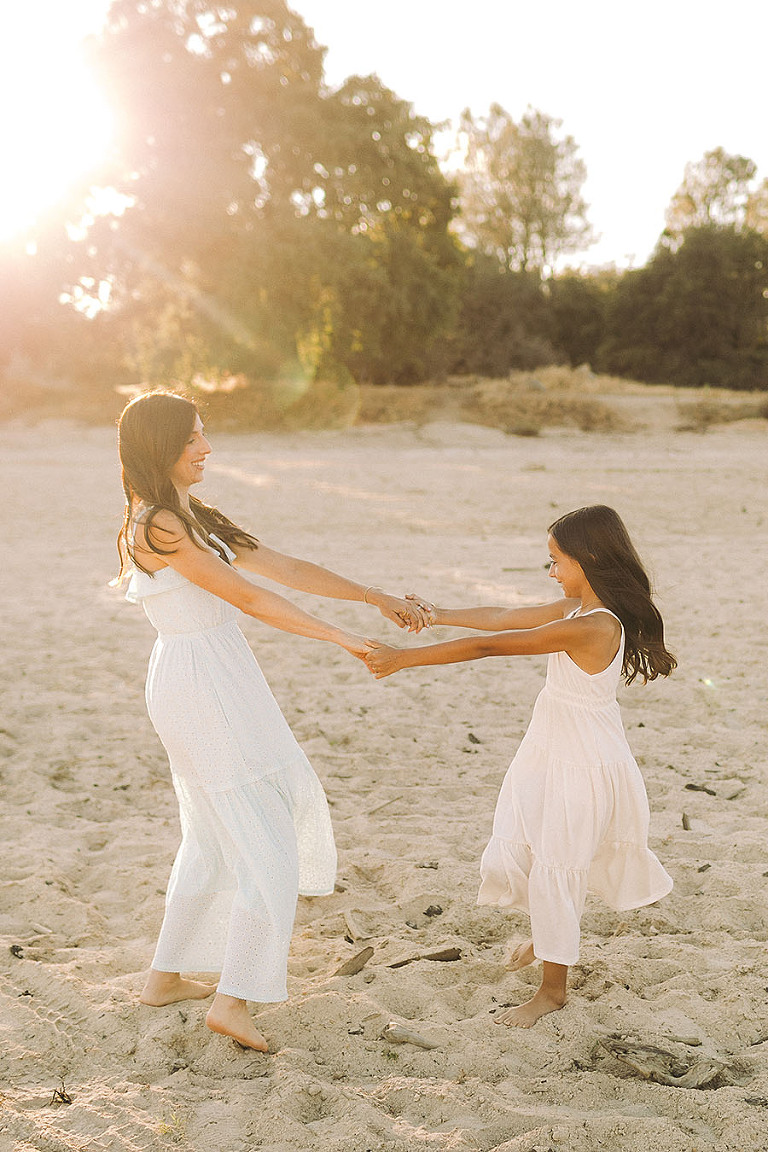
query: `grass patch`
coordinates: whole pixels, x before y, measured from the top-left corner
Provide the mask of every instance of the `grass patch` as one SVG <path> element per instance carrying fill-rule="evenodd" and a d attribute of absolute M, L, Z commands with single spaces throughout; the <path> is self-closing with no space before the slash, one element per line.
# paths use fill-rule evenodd
<path fill-rule="evenodd" d="M 734 394 L 720 390 L 711 392 L 694 400 L 681 400 L 676 404 L 680 421 L 676 428 L 681 431 L 693 431 L 703 433 L 713 426 L 731 423 L 746 419 L 768 419 L 768 399 L 762 393 L 745 399 L 744 394 Z"/>
<path fill-rule="evenodd" d="M 748 393 L 708 388 L 693 393 L 664 385 L 646 385 L 630 380 L 592 373 L 588 367 L 547 366 L 532 372 L 514 372 L 503 378 L 493 379 L 472 375 L 408 386 L 357 385 L 346 370 L 330 364 L 314 381 L 295 363 L 277 380 L 249 381 L 239 377 L 231 388 L 182 388 L 198 401 L 206 422 L 224 432 L 269 432 L 349 428 L 358 425 L 408 423 L 421 427 L 436 421 L 476 424 L 501 430 L 510 435 L 535 437 L 548 428 L 575 428 L 585 432 L 629 432 L 638 426 L 631 414 L 639 409 L 641 428 L 644 410 L 657 403 L 669 430 L 705 432 L 709 427 L 746 419 L 768 419 L 768 398 L 765 393 Z M 114 422 L 129 396 L 108 385 L 79 387 L 67 381 L 45 382 L 23 378 L 23 374 L 6 371 L 0 392 L 0 422 L 15 419 L 34 424 L 42 420 L 68 418 L 82 423 L 104 425 Z"/>

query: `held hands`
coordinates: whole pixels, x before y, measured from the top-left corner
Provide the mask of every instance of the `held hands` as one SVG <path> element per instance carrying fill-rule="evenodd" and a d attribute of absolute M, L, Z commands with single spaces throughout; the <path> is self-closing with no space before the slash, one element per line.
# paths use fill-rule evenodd
<path fill-rule="evenodd" d="M 352 633 L 344 633 L 344 639 L 339 642 L 342 647 L 352 655 L 364 662 L 371 649 L 371 645 L 377 643 Z"/>
<path fill-rule="evenodd" d="M 373 640 L 367 640 L 367 653 L 363 659 L 369 670 L 376 679 L 380 679 L 400 670 L 404 665 L 404 650 L 385 645 Z"/>
<path fill-rule="evenodd" d="M 433 622 L 431 618 L 435 607 L 422 597 L 412 594 L 402 598 L 389 595 L 378 589 L 366 589 L 365 598 L 367 602 L 375 605 L 385 617 L 397 624 L 401 628 L 406 628 L 412 632 L 418 633 L 424 628 L 429 628 Z"/>
<path fill-rule="evenodd" d="M 394 648 L 372 639 L 365 639 L 352 633 L 346 633 L 340 645 L 353 656 L 361 660 L 376 679 L 380 679 L 398 670 L 404 666 L 403 658 L 405 650 Z"/>

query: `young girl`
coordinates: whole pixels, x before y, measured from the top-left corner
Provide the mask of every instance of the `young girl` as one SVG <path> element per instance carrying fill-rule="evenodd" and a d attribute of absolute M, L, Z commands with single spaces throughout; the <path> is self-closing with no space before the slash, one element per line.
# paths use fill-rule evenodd
<path fill-rule="evenodd" d="M 167 751 L 180 810 L 182 840 L 169 881 L 164 918 L 153 963 L 140 1000 L 152 1007 L 216 994 L 207 1016 L 208 1027 L 254 1049 L 267 1050 L 267 1043 L 250 1018 L 245 1001 L 270 1002 L 286 999 L 287 957 L 298 892 L 316 896 L 334 891 L 336 852 L 324 790 L 288 726 L 238 625 L 241 611 L 283 631 L 331 642 L 362 658 L 367 648 L 363 638 L 307 613 L 275 593 L 250 583 L 237 569 L 242 567 L 279 583 L 330 598 L 369 602 L 401 625 L 417 631 L 427 620 L 418 604 L 357 583 L 314 564 L 269 549 L 218 511 L 195 498 L 190 489 L 202 480 L 210 447 L 194 404 L 177 394 L 160 392 L 140 395 L 125 408 L 119 423 L 119 449 L 126 502 L 124 523 L 118 541 L 123 573 L 133 572 L 127 598 L 141 604 L 158 632 L 145 689 L 150 718 Z M 222 972 L 218 987 L 182 977 L 184 971 Z"/>
<path fill-rule="evenodd" d="M 647 844 L 649 812 L 643 780 L 627 743 L 615 694 L 621 675 L 629 685 L 639 674 L 645 682 L 671 673 L 677 662 L 665 646 L 661 616 L 653 603 L 647 575 L 617 512 L 603 505 L 577 509 L 557 520 L 549 529 L 550 576 L 560 584 L 566 599 L 530 608 L 431 609 L 431 623 L 472 628 L 494 633 L 486 638 L 470 637 L 404 651 L 371 642 L 366 662 L 377 679 L 407 667 L 459 662 L 489 656 L 549 653 L 546 683 L 536 701 L 531 722 L 504 780 L 496 808 L 492 837 L 482 857 L 478 903 L 526 911 L 530 914 L 532 939 L 513 951 L 510 965 L 514 971 L 538 959 L 544 961 L 541 985 L 531 1000 L 496 1017 L 507 1026 L 530 1027 L 541 1017 L 565 1004 L 567 971 L 579 956 L 579 926 L 588 888 L 598 894 L 616 911 L 652 904 L 670 891 L 673 883 Z"/>

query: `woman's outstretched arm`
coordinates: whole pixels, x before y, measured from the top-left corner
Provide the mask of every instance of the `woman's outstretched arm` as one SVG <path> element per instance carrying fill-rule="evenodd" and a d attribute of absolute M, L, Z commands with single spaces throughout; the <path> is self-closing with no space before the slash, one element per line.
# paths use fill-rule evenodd
<path fill-rule="evenodd" d="M 329 598 L 360 602 L 364 601 L 378 608 L 385 617 L 416 633 L 428 624 L 428 618 L 418 599 L 394 596 L 375 586 L 366 586 L 321 566 L 260 545 L 257 549 L 238 549 L 235 565 L 293 589 Z"/>
<path fill-rule="evenodd" d="M 362 659 L 368 649 L 366 641 L 359 636 L 308 613 L 276 593 L 253 584 L 209 548 L 197 545 L 188 535 L 179 521 L 172 513 L 163 512 L 155 518 L 151 531 L 153 540 L 164 549 L 164 558 L 168 565 L 194 583 L 266 624 L 286 632 L 337 644 Z"/>

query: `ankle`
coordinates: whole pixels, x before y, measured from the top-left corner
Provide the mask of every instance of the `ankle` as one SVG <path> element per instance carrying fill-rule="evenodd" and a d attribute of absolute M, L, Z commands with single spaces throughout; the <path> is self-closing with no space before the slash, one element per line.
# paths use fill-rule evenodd
<path fill-rule="evenodd" d="M 553 989 L 542 985 L 539 990 L 539 994 L 545 999 L 558 1007 L 564 1007 L 567 997 L 565 990 L 558 988 Z"/>
<path fill-rule="evenodd" d="M 181 980 L 181 974 L 177 972 L 169 972 L 151 969 L 148 974 L 146 983 L 157 987 L 173 986 Z"/>

